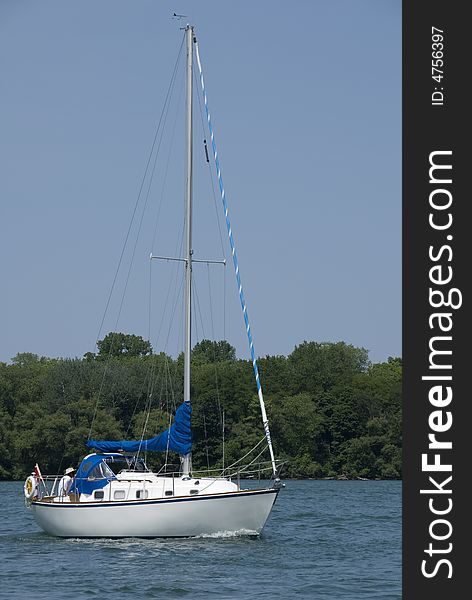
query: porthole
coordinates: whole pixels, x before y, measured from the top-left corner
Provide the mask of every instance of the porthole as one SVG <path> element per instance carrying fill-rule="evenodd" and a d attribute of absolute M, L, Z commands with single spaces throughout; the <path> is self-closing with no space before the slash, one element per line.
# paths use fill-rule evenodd
<path fill-rule="evenodd" d="M 114 493 L 114 499 L 117 500 L 121 500 L 125 499 L 125 491 L 123 490 L 116 490 Z"/>

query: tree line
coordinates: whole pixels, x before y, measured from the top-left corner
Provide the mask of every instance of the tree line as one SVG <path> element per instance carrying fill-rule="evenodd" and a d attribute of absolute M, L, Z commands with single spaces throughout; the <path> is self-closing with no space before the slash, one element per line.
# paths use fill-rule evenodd
<path fill-rule="evenodd" d="M 169 426 L 169 416 L 183 399 L 183 357 L 172 358 L 164 353 L 153 353 L 150 343 L 139 336 L 112 332 L 97 344 L 97 353 L 88 353 L 81 359 L 46 358 L 29 353 L 18 354 L 9 364 L 0 363 L 0 479 L 23 479 L 38 462 L 43 473 L 58 473 L 71 465 L 76 466 L 88 452 L 85 443 L 88 438 L 118 440 L 151 437 Z M 401 389 L 402 363 L 400 358 L 389 358 L 386 362 L 371 364 L 367 350 L 343 343 L 321 343 L 310 341 L 298 345 L 289 356 L 267 356 L 258 360 L 259 369 L 276 457 L 284 461 L 282 477 L 332 477 L 392 479 L 401 477 Z M 237 359 L 234 348 L 226 341 L 202 340 L 192 351 L 192 404 L 193 464 L 195 469 L 218 468 L 233 463 L 256 445 L 264 435 L 251 361 Z M 165 461 L 163 456 L 148 456 L 151 467 L 157 468 Z M 179 456 L 171 456 L 168 460 L 177 464 Z"/>

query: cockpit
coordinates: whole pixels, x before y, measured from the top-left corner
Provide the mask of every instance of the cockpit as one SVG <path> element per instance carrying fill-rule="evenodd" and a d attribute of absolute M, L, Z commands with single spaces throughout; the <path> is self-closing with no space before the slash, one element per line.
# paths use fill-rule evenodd
<path fill-rule="evenodd" d="M 70 491 L 80 494 L 92 494 L 95 490 L 100 489 L 107 485 L 111 481 L 116 480 L 118 475 L 125 473 L 150 473 L 143 458 L 132 455 L 125 455 L 117 453 L 108 453 L 106 454 L 91 454 L 85 457 L 79 467 L 71 486 Z"/>

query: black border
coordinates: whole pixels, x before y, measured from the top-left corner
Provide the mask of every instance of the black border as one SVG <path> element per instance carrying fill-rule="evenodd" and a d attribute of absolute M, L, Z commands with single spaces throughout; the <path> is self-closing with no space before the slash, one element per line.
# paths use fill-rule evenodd
<path fill-rule="evenodd" d="M 468 439 L 472 439 L 470 408 L 472 400 L 468 375 L 472 372 L 472 360 L 468 338 L 472 336 L 470 317 L 470 274 L 469 259 L 472 255 L 472 219 L 468 218 L 472 201 L 472 167 L 469 163 L 471 137 L 470 113 L 472 105 L 467 93 L 471 77 L 468 62 L 472 37 L 466 13 L 467 3 L 422 0 L 414 2 L 403 1 L 403 352 L 404 368 L 403 391 L 404 424 L 403 523 L 403 597 L 409 600 L 424 599 L 430 600 L 463 598 L 469 596 L 467 575 L 470 553 L 468 535 L 472 537 L 469 513 L 471 502 L 467 489 L 471 480 Z M 428 401 L 428 391 L 432 384 L 421 379 L 428 372 L 431 330 L 427 319 L 433 310 L 429 304 L 429 270 L 432 265 L 428 253 L 429 245 L 437 247 L 444 243 L 445 232 L 434 231 L 429 224 L 429 154 L 437 150 L 452 150 L 452 165 L 453 223 L 451 228 L 453 257 L 450 263 L 453 269 L 453 286 L 461 290 L 464 301 L 460 309 L 452 310 L 453 323 L 451 349 L 453 401 L 450 406 L 453 417 L 453 426 L 443 438 L 452 440 L 453 445 L 447 456 L 452 462 L 452 492 L 453 508 L 448 517 L 454 530 L 449 540 L 453 545 L 451 553 L 443 556 L 452 562 L 452 578 L 447 577 L 449 570 L 443 565 L 435 576 L 428 579 L 421 573 L 421 562 L 428 557 L 424 552 L 431 540 L 428 529 L 433 517 L 428 506 L 428 497 L 420 494 L 420 489 L 428 488 L 428 474 L 421 471 L 421 454 L 428 451 L 428 416 L 434 409 Z M 432 106 L 432 25 L 444 30 L 444 79 L 440 85 L 444 90 L 444 106 Z M 438 479 L 444 479 L 444 473 L 438 473 Z"/>

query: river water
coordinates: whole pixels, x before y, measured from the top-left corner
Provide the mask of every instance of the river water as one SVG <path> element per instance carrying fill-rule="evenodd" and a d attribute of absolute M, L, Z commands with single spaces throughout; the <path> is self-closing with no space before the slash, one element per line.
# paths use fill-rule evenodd
<path fill-rule="evenodd" d="M 180 540 L 143 540 L 137 539 L 103 540 L 56 539 L 42 533 L 25 507 L 21 482 L 0 482 L 1 511 L 0 530 L 0 597 L 41 599 L 130 598 L 156 598 L 275 599 L 307 598 L 316 600 L 401 599 L 401 481 L 286 481 L 286 488 L 281 491 L 265 529 L 259 538 L 223 536 Z"/>

